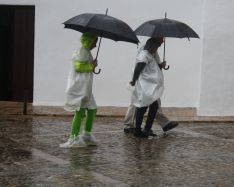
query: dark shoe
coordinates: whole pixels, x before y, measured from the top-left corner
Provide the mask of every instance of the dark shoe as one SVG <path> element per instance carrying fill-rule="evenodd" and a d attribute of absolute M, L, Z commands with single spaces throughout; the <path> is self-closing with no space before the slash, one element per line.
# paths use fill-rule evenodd
<path fill-rule="evenodd" d="M 141 131 L 141 129 L 139 130 L 140 129 L 135 129 L 134 134 L 135 137 L 146 138 L 148 138 L 149 134 L 144 131 Z"/>
<path fill-rule="evenodd" d="M 158 135 L 154 133 L 152 129 L 151 129 L 147 131 L 149 136 L 157 137 L 156 136 Z"/>
<path fill-rule="evenodd" d="M 164 133 L 165 132 L 170 130 L 176 127 L 177 125 L 178 127 L 178 122 L 174 121 L 169 122 L 164 128 L 163 126 L 163 129 Z"/>
<path fill-rule="evenodd" d="M 125 133 L 134 133 L 135 129 L 134 127 L 125 127 L 124 130 Z"/>

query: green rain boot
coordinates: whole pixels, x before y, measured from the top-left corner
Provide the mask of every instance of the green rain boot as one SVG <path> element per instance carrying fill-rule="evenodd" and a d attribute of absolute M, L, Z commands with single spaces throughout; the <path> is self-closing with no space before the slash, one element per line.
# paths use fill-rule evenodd
<path fill-rule="evenodd" d="M 80 111 L 76 111 L 72 122 L 72 125 L 70 137 L 74 137 L 74 136 L 76 137 L 79 133 L 81 125 L 82 120 L 85 116 L 85 109 L 81 108 Z"/>
<path fill-rule="evenodd" d="M 79 145 L 81 145 L 80 147 L 82 146 L 83 147 L 87 145 L 83 142 L 84 141 L 79 139 L 82 139 L 77 136 L 79 133 L 81 125 L 82 119 L 84 118 L 85 114 L 85 109 L 80 109 L 80 111 L 76 111 L 74 116 L 73 119 L 72 124 L 70 137 L 69 137 L 68 141 L 62 144 L 60 144 L 60 147 L 64 148 L 68 148 L 73 147 L 73 145 L 77 147 L 79 147 Z"/>
<path fill-rule="evenodd" d="M 82 137 L 84 141 L 87 145 L 97 145 L 97 141 L 95 137 L 91 134 L 92 129 L 94 120 L 96 115 L 97 109 L 88 109 L 87 112 L 87 117 L 85 126 L 84 131 L 84 133 Z"/>

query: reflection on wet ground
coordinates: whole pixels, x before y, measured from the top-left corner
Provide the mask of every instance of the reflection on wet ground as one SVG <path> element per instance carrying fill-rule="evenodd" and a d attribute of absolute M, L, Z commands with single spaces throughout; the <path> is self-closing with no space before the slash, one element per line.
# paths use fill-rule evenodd
<path fill-rule="evenodd" d="M 59 144 L 66 140 L 70 130 L 70 118 L 26 117 L 12 117 L 8 118 L 0 117 L 0 186 L 75 186 L 137 186 L 157 186 L 161 187 L 182 186 L 231 187 L 234 183 L 234 123 L 182 123 L 175 129 L 170 131 L 166 134 L 163 133 L 159 126 L 155 125 L 153 130 L 158 133 L 158 137 L 151 139 L 138 139 L 129 134 L 123 134 L 122 118 L 105 118 L 97 117 L 93 131 L 100 144 L 96 147 L 65 149 L 59 148 Z"/>

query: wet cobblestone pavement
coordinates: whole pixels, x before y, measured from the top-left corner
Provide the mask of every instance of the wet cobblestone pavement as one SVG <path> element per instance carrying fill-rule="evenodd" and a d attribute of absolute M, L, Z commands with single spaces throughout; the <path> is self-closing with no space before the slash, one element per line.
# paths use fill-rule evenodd
<path fill-rule="evenodd" d="M 158 125 L 154 125 L 153 129 L 159 135 L 154 139 L 139 139 L 134 137 L 130 134 L 123 134 L 122 118 L 98 117 L 95 122 L 93 132 L 99 142 L 97 147 L 78 148 L 66 149 L 59 148 L 59 144 L 66 140 L 70 130 L 70 117 L 59 118 L 37 117 L 0 117 L 0 186 L 23 186 L 56 187 L 91 186 L 144 187 L 152 186 L 159 187 L 234 187 L 234 123 L 191 123 L 183 122 L 175 129 L 170 131 L 165 135 Z"/>

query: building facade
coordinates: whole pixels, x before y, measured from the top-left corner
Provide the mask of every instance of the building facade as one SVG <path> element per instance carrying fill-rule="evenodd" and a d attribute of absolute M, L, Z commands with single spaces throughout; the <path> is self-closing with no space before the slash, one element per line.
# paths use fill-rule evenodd
<path fill-rule="evenodd" d="M 80 46 L 79 39 L 81 33 L 64 28 L 63 22 L 76 15 L 87 12 L 98 13 L 105 13 L 107 7 L 109 10 L 108 14 L 124 21 L 130 25 L 133 30 L 145 21 L 162 18 L 167 11 L 167 18 L 178 20 L 187 24 L 199 34 L 200 39 L 188 39 L 166 38 L 166 59 L 171 69 L 164 71 L 165 81 L 165 91 L 162 98 L 162 106 L 167 107 L 197 107 L 198 115 L 205 116 L 234 116 L 234 110 L 234 61 L 233 45 L 234 39 L 234 27 L 231 19 L 234 15 L 234 2 L 230 0 L 150 0 L 146 2 L 130 0 L 121 1 L 107 0 L 101 0 L 97 1 L 89 0 L 0 0 L 0 52 L 0 93 L 0 100 L 20 101 L 26 98 L 35 105 L 63 106 L 65 98 L 65 91 L 68 74 L 71 64 L 71 53 Z M 126 87 L 131 78 L 135 57 L 139 46 L 124 42 L 116 42 L 103 38 L 100 50 L 98 62 L 102 72 L 94 77 L 94 95 L 99 106 L 128 106 L 130 99 L 130 93 Z M 147 37 L 138 37 L 142 44 L 146 41 Z M 160 49 L 160 57 L 164 51 Z"/>

